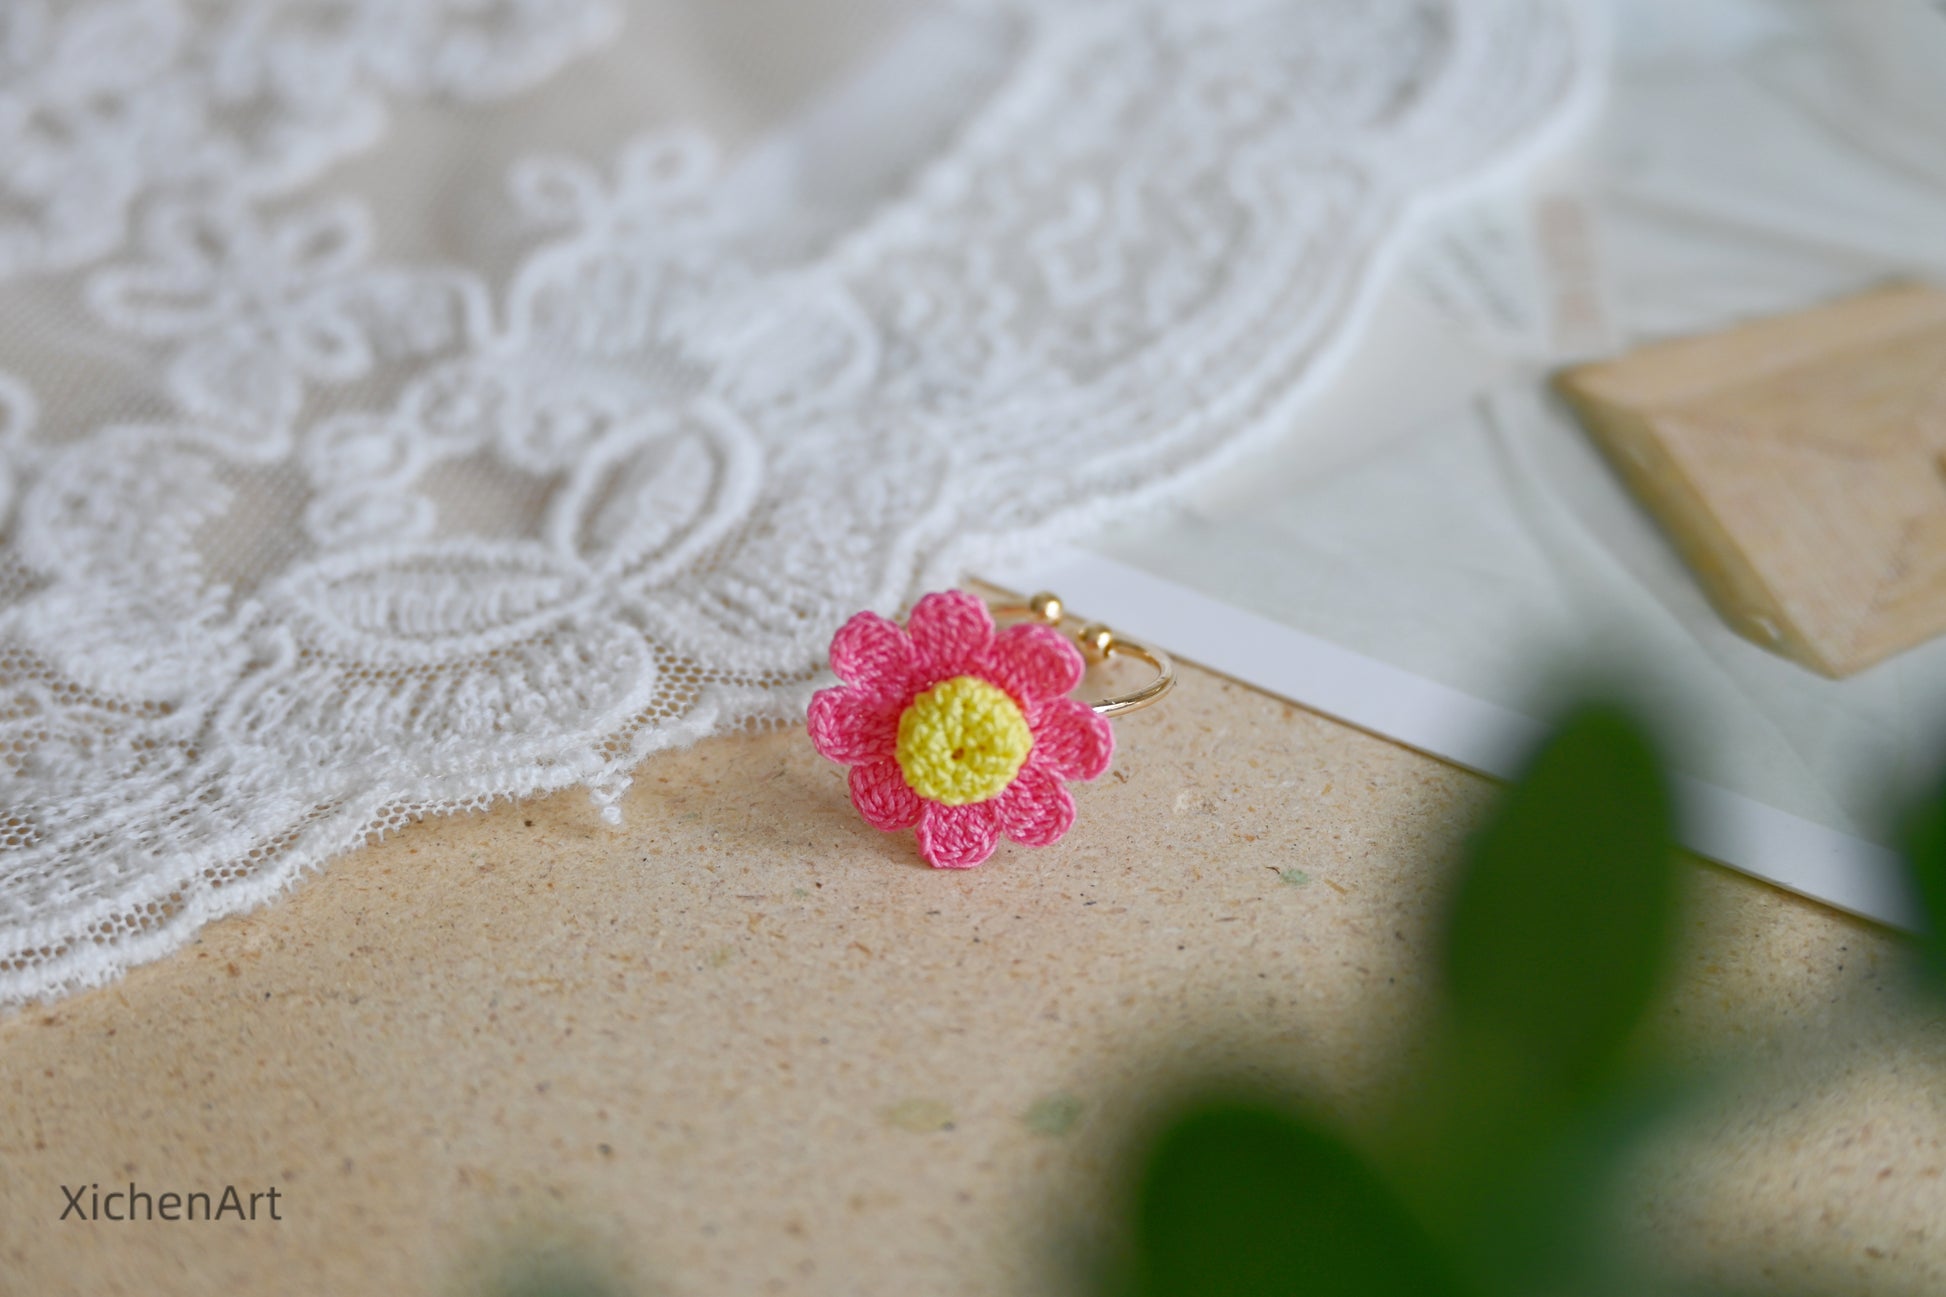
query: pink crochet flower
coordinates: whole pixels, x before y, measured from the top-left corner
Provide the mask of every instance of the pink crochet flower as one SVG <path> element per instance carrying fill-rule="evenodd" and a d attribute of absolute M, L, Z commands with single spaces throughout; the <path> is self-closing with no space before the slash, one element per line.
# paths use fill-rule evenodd
<path fill-rule="evenodd" d="M 1053 844 L 1072 826 L 1076 808 L 1063 780 L 1094 780 L 1108 768 L 1113 748 L 1112 728 L 1091 706 L 1066 696 L 1080 681 L 1085 665 L 1080 651 L 1054 628 L 1043 624 L 1017 624 L 998 632 L 984 603 L 966 592 L 928 594 L 913 609 L 906 629 L 872 613 L 858 613 L 833 637 L 830 666 L 846 684 L 816 693 L 809 712 L 810 736 L 821 755 L 850 766 L 851 799 L 867 821 L 885 832 L 914 827 L 922 856 L 936 868 L 972 868 L 990 858 L 1001 834 L 1028 847 Z"/>

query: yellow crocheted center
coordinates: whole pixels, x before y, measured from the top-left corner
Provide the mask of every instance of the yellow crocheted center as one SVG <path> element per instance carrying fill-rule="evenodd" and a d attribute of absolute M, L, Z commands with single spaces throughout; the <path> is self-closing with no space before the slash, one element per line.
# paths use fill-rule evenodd
<path fill-rule="evenodd" d="M 1012 697 L 998 687 L 976 677 L 960 676 L 943 682 L 917 696 L 900 718 L 896 757 L 908 785 L 924 799 L 955 806 L 983 802 L 999 795 L 1011 784 L 1033 747 L 1033 733 Z"/>

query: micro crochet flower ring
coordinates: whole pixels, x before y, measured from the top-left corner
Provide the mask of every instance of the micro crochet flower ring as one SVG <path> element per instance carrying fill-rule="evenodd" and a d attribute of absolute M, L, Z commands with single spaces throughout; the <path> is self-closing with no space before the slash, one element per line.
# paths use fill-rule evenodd
<path fill-rule="evenodd" d="M 851 799 L 867 821 L 884 832 L 916 827 L 921 856 L 936 868 L 969 869 L 989 859 L 1001 834 L 1025 846 L 1047 846 L 1061 838 L 1073 824 L 1076 808 L 1063 780 L 1094 780 L 1107 770 L 1114 746 L 1111 724 L 1087 704 L 1066 696 L 1080 681 L 1086 664 L 1079 650 L 1050 625 L 1027 623 L 997 631 L 988 607 L 970 594 L 951 592 L 926 595 L 911 612 L 906 629 L 872 613 L 856 614 L 833 638 L 829 664 L 845 684 L 816 693 L 808 715 L 811 738 L 822 756 L 850 766 Z"/>

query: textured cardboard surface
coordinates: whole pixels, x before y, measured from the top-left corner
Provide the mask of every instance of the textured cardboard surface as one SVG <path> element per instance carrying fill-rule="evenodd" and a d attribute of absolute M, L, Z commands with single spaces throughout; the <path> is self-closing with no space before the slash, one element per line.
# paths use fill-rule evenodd
<path fill-rule="evenodd" d="M 1491 795 L 1486 782 L 1193 669 L 1168 705 L 1123 721 L 1115 770 L 1079 793 L 1081 825 L 1056 849 L 1003 852 L 972 874 L 922 868 L 908 840 L 870 831 L 845 803 L 841 775 L 794 732 L 714 742 L 645 765 L 614 831 L 576 793 L 419 827 L 346 859 L 259 914 L 213 926 L 197 944 L 112 986 L 0 1024 L 0 1293 L 482 1293 L 497 1261 L 526 1246 L 568 1246 L 611 1267 L 632 1294 L 1060 1294 L 1112 1218 L 1111 1170 L 1145 1102 L 1197 1068 L 1289 1077 L 1360 1123 L 1372 1121 L 1415 1051 L 1445 859 Z M 1777 1290 L 1914 1295 L 1946 1287 L 1946 1022 L 1908 1007 L 1895 992 L 1891 937 L 1744 879 L 1696 866 L 1697 912 L 1661 1028 L 1695 1059 L 1750 1058 L 1686 1123 L 1647 1151 L 1620 1215 L 1625 1228 L 1676 1265 Z M 60 1223 L 62 1183 L 133 1181 L 149 1191 L 279 1187 L 282 1223 Z"/>

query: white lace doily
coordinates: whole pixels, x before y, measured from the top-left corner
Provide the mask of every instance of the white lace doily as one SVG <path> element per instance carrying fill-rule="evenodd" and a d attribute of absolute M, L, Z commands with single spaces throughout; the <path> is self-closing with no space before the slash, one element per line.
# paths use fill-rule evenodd
<path fill-rule="evenodd" d="M 892 612 L 922 587 L 1129 507 L 1268 432 L 1346 333 L 1377 267 L 1416 208 L 1519 156 L 1573 108 L 1591 61 L 1571 0 L 967 0 L 930 14 L 845 96 L 723 160 L 703 135 L 661 124 L 614 148 L 561 70 L 640 20 L 605 0 L 12 0 L 0 15 L 0 906 L 0 1004 L 100 982 L 279 890 L 299 872 L 413 817 L 582 783 L 607 813 L 647 753 L 758 722 L 800 717 L 834 627 L 860 607 Z M 941 108 L 900 101 L 936 80 L 965 90 L 936 141 L 872 165 L 844 124 L 919 121 Z M 493 151 L 516 127 L 558 134 L 502 168 Z M 957 32 L 985 54 L 937 77 Z M 441 164 L 384 167 L 395 148 Z"/>

